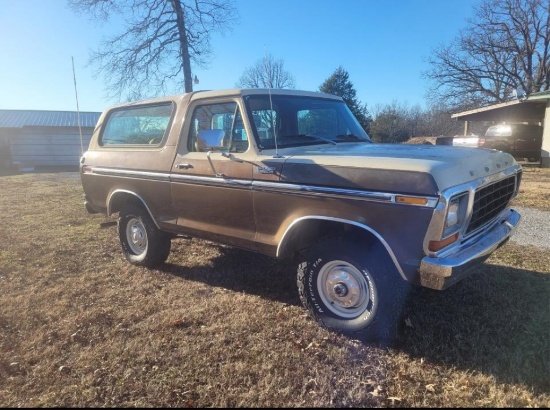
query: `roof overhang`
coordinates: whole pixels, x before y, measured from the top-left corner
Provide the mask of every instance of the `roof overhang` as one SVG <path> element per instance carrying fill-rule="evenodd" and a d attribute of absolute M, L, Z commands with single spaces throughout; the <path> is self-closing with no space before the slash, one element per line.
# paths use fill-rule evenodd
<path fill-rule="evenodd" d="M 550 92 L 547 91 L 530 95 L 526 100 L 515 100 L 473 110 L 452 114 L 451 118 L 464 121 L 484 121 L 507 122 L 540 122 L 544 119 L 547 102 L 550 101 Z"/>

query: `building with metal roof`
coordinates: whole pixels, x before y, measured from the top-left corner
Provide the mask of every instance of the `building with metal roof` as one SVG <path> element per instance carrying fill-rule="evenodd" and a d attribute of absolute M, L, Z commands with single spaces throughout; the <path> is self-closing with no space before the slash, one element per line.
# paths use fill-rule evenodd
<path fill-rule="evenodd" d="M 541 152 L 541 167 L 550 167 L 550 90 L 525 95 L 521 95 L 517 98 L 507 102 L 458 113 L 452 114 L 451 117 L 465 122 L 464 135 L 467 135 L 469 131 L 469 123 L 473 121 L 492 121 L 498 123 L 512 123 L 517 122 L 536 123 L 543 126 L 543 134 Z"/>
<path fill-rule="evenodd" d="M 52 111 L 28 110 L 0 110 L 0 168 L 9 168 L 13 167 L 33 169 L 43 167 L 77 167 L 80 156 L 87 147 L 96 124 L 101 114 L 100 112 Z"/>
<path fill-rule="evenodd" d="M 0 128 L 21 128 L 26 126 L 43 127 L 78 127 L 80 122 L 81 127 L 95 127 L 101 113 L 97 112 L 51 111 L 25 110 L 6 110 L 0 109 Z"/>

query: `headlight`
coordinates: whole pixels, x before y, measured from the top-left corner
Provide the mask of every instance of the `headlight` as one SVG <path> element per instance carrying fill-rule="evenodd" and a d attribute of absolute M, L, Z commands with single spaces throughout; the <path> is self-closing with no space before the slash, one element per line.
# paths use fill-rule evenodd
<path fill-rule="evenodd" d="M 464 222 L 468 203 L 468 193 L 462 193 L 451 198 L 447 207 L 447 211 L 442 239 L 429 241 L 428 248 L 431 252 L 437 252 L 446 247 L 456 242 L 460 236 L 460 230 Z"/>
<path fill-rule="evenodd" d="M 445 227 L 447 229 L 445 230 L 452 229 L 453 226 L 458 225 L 459 221 L 458 210 L 459 212 L 459 203 L 456 199 L 454 201 L 450 203 L 447 215 Z"/>
<path fill-rule="evenodd" d="M 461 195 L 453 197 L 450 201 L 448 206 L 444 233 L 443 237 L 446 237 L 454 232 L 459 230 L 464 222 L 464 218 L 465 212 L 467 205 L 467 200 L 468 196 L 465 194 L 461 194 Z"/>

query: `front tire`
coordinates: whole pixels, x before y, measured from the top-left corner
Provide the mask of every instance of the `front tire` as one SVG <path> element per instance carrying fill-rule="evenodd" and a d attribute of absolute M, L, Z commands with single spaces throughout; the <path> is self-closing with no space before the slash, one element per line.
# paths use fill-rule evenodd
<path fill-rule="evenodd" d="M 385 249 L 378 243 L 369 245 L 360 241 L 353 241 L 339 237 L 322 240 L 304 253 L 305 260 L 299 265 L 297 281 L 300 299 L 313 318 L 326 329 L 368 342 L 379 342 L 385 345 L 391 344 L 396 335 L 406 294 L 407 284 L 398 274 Z"/>
<path fill-rule="evenodd" d="M 153 268 L 158 266 L 164 263 L 169 255 L 171 247 L 171 238 L 169 234 L 158 229 L 149 214 L 143 207 L 130 204 L 120 211 L 118 222 L 118 230 L 119 238 L 124 256 L 131 264 Z"/>

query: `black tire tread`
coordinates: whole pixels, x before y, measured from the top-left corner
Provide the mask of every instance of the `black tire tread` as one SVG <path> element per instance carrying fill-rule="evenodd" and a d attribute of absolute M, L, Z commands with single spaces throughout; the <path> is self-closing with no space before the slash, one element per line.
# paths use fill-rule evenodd
<path fill-rule="evenodd" d="M 163 264 L 168 258 L 171 248 L 171 235 L 157 228 L 149 214 L 143 207 L 133 204 L 128 204 L 120 211 L 117 225 L 120 242 L 125 257 L 131 264 L 139 266 L 144 266 L 148 268 L 154 268 Z M 148 246 L 147 252 L 143 257 L 139 257 L 133 254 L 127 243 L 125 231 L 127 222 L 131 217 L 136 217 L 142 220 L 147 232 Z"/>
<path fill-rule="evenodd" d="M 336 249 L 353 249 L 358 247 L 356 239 L 352 241 L 343 235 L 331 236 L 320 239 L 317 244 L 306 250 L 303 254 L 305 260 L 299 264 L 297 272 L 297 283 L 300 300 L 313 319 L 322 327 L 330 331 L 343 334 L 352 338 L 368 342 L 374 342 L 386 345 L 391 344 L 395 338 L 399 328 L 403 309 L 408 294 L 409 284 L 399 276 L 385 248 L 379 243 L 372 243 L 367 250 L 369 254 L 369 271 L 374 278 L 380 293 L 381 309 L 369 325 L 359 330 L 352 330 L 336 328 L 328 325 L 318 313 L 308 296 L 306 288 L 307 276 L 316 255 L 325 250 Z"/>

